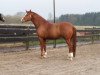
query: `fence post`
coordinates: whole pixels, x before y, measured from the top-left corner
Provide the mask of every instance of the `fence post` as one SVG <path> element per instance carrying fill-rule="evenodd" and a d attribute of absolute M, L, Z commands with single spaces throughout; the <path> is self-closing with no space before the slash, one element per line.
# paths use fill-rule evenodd
<path fill-rule="evenodd" d="M 92 29 L 91 41 L 92 45 L 94 42 L 94 26 Z"/>
<path fill-rule="evenodd" d="M 26 50 L 30 49 L 29 48 L 29 26 L 27 29 L 27 35 L 26 39 L 27 37 L 26 44 Z"/>
<path fill-rule="evenodd" d="M 56 40 L 54 40 L 54 43 L 53 48 L 56 48 Z"/>
<path fill-rule="evenodd" d="M 26 41 L 26 50 L 30 49 L 29 48 L 29 41 Z"/>

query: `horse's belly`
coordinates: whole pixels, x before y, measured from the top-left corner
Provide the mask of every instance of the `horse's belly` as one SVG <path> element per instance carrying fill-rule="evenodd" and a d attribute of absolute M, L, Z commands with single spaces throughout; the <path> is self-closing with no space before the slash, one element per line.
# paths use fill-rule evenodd
<path fill-rule="evenodd" d="M 56 39 L 60 38 L 60 35 L 58 34 L 48 34 L 47 39 Z"/>
<path fill-rule="evenodd" d="M 61 37 L 48 37 L 45 39 L 59 39 Z"/>

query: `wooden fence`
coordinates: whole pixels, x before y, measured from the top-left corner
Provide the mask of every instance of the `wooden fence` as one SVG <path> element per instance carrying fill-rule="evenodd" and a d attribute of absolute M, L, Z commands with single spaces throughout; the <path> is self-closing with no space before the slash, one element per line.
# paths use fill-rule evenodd
<path fill-rule="evenodd" d="M 4 43 L 17 42 L 25 42 L 26 44 L 26 49 L 30 48 L 29 47 L 29 41 L 33 41 L 35 38 L 35 40 L 39 39 L 35 37 L 36 35 L 36 33 L 35 35 L 36 31 L 34 27 L 32 26 L 21 26 L 17 25 L 19 26 L 15 25 L 17 26 L 12 25 L 14 26 L 10 25 L 9 26 L 7 25 L 0 25 L 0 43 Z"/>
<path fill-rule="evenodd" d="M 35 28 L 33 26 L 25 25 L 27 26 L 17 25 L 0 25 L 0 43 L 4 43 L 15 42 L 25 42 L 26 44 L 26 49 L 30 48 L 29 47 L 29 41 L 33 41 L 33 42 L 38 40 L 38 39 Z M 83 39 L 90 39 L 90 40 L 92 44 L 95 40 L 97 36 L 98 40 L 100 40 L 100 28 L 87 28 L 84 30 L 77 30 L 78 33 L 79 31 L 80 35 L 83 31 L 84 35 L 80 36 L 76 36 L 78 37 L 78 40 Z"/>
<path fill-rule="evenodd" d="M 78 30 L 76 31 L 80 33 L 83 32 L 85 34 L 81 36 L 77 36 L 79 40 L 81 37 L 81 39 L 85 39 L 85 40 L 88 39 L 87 41 L 91 41 L 92 45 L 94 42 L 94 41 L 98 40 L 99 42 L 100 38 L 100 28 L 96 28 L 92 27 L 94 28 L 85 28 L 85 30 Z M 83 40 L 83 41 L 84 41 L 84 40 Z"/>

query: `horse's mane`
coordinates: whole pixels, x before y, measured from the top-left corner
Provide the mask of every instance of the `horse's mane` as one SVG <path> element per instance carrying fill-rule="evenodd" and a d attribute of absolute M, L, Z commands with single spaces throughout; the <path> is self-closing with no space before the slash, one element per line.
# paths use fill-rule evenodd
<path fill-rule="evenodd" d="M 48 21 L 38 14 L 34 12 L 32 12 L 35 17 L 39 19 L 38 20 L 45 22 L 49 22 Z"/>

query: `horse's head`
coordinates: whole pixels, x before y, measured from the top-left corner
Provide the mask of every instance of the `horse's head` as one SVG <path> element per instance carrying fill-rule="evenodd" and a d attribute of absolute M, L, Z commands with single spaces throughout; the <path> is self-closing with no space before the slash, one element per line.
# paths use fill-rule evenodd
<path fill-rule="evenodd" d="M 20 20 L 23 22 L 31 21 L 32 19 L 32 11 L 30 10 L 31 11 L 26 11 L 26 15 Z"/>
<path fill-rule="evenodd" d="M 0 14 L 0 19 L 3 23 L 5 20 L 2 14 Z"/>

